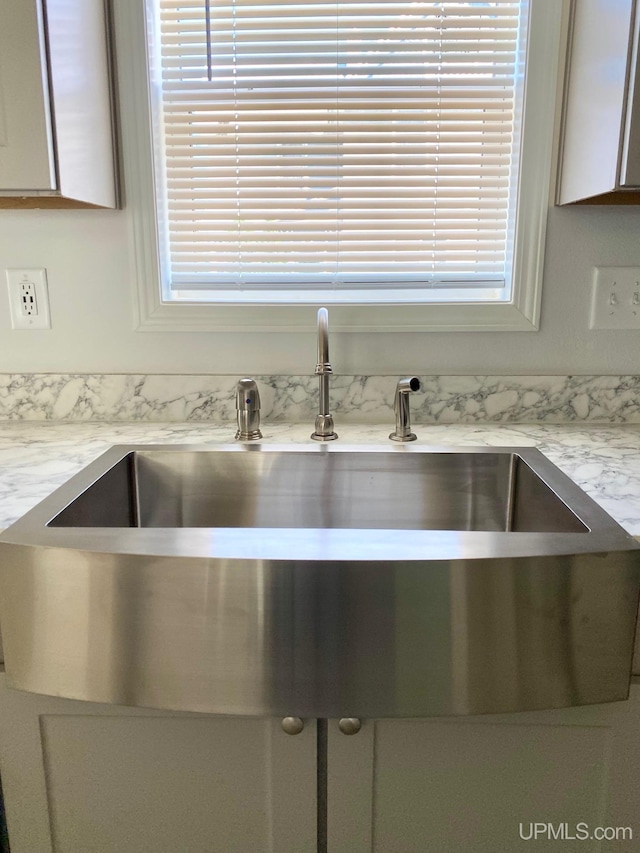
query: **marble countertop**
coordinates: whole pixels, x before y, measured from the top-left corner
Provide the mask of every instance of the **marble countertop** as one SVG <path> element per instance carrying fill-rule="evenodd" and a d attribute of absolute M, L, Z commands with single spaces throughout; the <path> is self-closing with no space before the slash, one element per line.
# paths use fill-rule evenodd
<path fill-rule="evenodd" d="M 5 528 L 113 444 L 143 444 L 156 443 L 218 445 L 233 442 L 235 426 L 229 424 L 219 425 L 206 422 L 177 423 L 51 422 L 0 422 L 0 529 Z M 640 425 L 634 425 L 468 424 L 414 425 L 419 445 L 455 446 L 535 446 L 579 485 L 632 535 L 640 536 Z M 392 424 L 364 425 L 336 423 L 340 444 L 390 444 L 388 437 Z M 263 424 L 263 443 L 311 443 L 312 424 Z"/>

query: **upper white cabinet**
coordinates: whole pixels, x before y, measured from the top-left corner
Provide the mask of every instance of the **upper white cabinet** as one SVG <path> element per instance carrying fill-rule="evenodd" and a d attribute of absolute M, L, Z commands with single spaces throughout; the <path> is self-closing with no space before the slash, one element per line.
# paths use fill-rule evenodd
<path fill-rule="evenodd" d="M 107 11 L 104 0 L 4 0 L 0 5 L 0 207 L 115 207 L 117 202 L 112 109 L 112 93 L 108 43 Z"/>
<path fill-rule="evenodd" d="M 640 19 L 637 0 L 572 0 L 570 39 L 565 91 L 563 141 L 558 198 L 558 204 L 581 203 L 640 204 L 640 76 L 638 64 L 638 50 Z"/>

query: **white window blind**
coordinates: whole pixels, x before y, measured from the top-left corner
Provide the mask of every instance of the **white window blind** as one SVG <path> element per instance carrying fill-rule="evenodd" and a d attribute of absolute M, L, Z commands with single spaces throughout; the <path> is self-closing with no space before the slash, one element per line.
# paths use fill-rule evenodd
<path fill-rule="evenodd" d="M 288 289 L 298 294 L 319 289 L 344 290 L 458 288 L 494 288 L 503 300 L 509 280 L 515 221 L 521 106 L 526 39 L 527 2 L 406 2 L 402 0 L 305 0 L 154 0 L 156 41 L 150 50 L 158 71 L 156 130 L 160 231 L 165 268 L 174 291 L 234 291 Z"/>

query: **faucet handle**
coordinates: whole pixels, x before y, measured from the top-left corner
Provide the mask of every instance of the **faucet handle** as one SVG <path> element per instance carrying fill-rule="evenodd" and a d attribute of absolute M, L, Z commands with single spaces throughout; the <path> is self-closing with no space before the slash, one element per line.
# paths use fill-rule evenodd
<path fill-rule="evenodd" d="M 402 442 L 414 441 L 418 438 L 411 430 L 410 412 L 409 393 L 419 391 L 421 387 L 420 380 L 416 377 L 408 377 L 399 380 L 396 387 L 394 402 L 394 409 L 396 417 L 396 429 L 389 436 L 390 440 Z"/>
<path fill-rule="evenodd" d="M 260 397 L 257 384 L 253 379 L 246 378 L 238 381 L 236 388 L 236 405 L 238 429 L 235 436 L 236 440 L 245 441 L 261 439 L 262 435 L 260 428 Z"/>

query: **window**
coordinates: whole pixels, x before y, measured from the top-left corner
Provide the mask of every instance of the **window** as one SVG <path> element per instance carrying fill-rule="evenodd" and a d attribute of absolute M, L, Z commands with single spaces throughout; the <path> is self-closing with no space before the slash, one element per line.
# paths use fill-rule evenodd
<path fill-rule="evenodd" d="M 146 0 L 147 96 L 152 115 L 154 252 L 161 276 L 156 298 L 146 298 L 147 316 L 169 306 L 328 304 L 362 308 L 407 306 L 399 327 L 416 326 L 415 308 L 437 308 L 420 328 L 536 328 L 555 98 L 559 14 L 557 0 L 430 2 L 423 0 L 306 0 Z"/>

